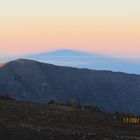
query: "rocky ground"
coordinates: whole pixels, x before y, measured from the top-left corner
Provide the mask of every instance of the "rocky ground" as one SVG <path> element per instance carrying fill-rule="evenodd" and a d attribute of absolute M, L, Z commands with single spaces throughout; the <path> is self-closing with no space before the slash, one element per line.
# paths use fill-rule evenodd
<path fill-rule="evenodd" d="M 78 107 L 56 104 L 39 104 L 27 102 L 22 102 L 11 100 L 0 99 L 0 140 L 140 140 L 140 124 L 123 124 L 123 117 L 129 114 L 115 113 L 116 114 L 111 113 L 107 113 L 103 112 L 96 108 L 82 107 L 78 106 Z"/>

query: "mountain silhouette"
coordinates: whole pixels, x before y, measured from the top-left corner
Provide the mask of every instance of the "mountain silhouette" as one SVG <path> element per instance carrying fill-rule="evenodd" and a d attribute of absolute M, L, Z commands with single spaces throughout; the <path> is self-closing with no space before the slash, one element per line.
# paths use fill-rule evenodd
<path fill-rule="evenodd" d="M 51 98 L 59 101 L 64 102 L 69 98 L 73 97 L 77 99 L 79 103 L 84 104 L 91 104 L 99 106 L 102 110 L 106 111 L 117 112 L 115 111 L 127 112 L 140 113 L 139 107 L 140 105 L 140 75 L 122 73 L 120 72 L 105 71 L 101 71 L 86 69 L 81 69 L 69 67 L 52 65 L 53 64 L 48 64 L 30 60 L 22 59 L 17 59 L 19 60 L 12 61 L 0 68 L 0 95 L 8 95 L 18 100 L 29 101 L 44 103 L 48 102 Z"/>
<path fill-rule="evenodd" d="M 57 65 L 64 66 L 68 66 L 80 68 L 87 68 L 97 70 L 109 70 L 117 72 L 123 72 L 133 74 L 140 74 L 140 63 L 138 62 L 134 62 L 117 58 L 109 57 L 110 56 L 99 55 L 94 53 L 90 53 L 78 51 L 73 50 L 61 49 L 62 50 L 51 51 L 49 52 L 32 55 L 27 56 L 24 58 L 29 59 L 31 59 L 36 61 L 45 62 Z"/>

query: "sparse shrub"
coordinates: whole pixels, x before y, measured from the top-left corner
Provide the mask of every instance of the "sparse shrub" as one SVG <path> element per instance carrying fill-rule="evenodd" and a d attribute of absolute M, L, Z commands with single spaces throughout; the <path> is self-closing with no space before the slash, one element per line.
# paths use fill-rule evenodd
<path fill-rule="evenodd" d="M 52 99 L 48 101 L 48 104 L 58 104 L 58 102 L 54 99 Z"/>
<path fill-rule="evenodd" d="M 15 100 L 13 98 L 8 95 L 0 95 L 0 99 L 3 100 Z"/>
<path fill-rule="evenodd" d="M 84 108 L 86 110 L 91 111 L 95 111 L 100 112 L 101 110 L 96 106 L 89 105 L 85 105 Z"/>
<path fill-rule="evenodd" d="M 70 98 L 69 98 L 67 102 L 67 105 L 73 107 L 81 108 L 81 106 L 78 102 L 74 97 Z"/>

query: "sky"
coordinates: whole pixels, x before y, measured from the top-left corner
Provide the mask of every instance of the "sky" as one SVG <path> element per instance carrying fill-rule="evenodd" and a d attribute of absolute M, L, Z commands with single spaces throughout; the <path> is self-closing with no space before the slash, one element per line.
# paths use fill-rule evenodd
<path fill-rule="evenodd" d="M 43 52 L 60 49 L 71 49 L 102 54 L 109 55 L 116 57 L 122 57 L 136 60 L 140 60 L 140 0 L 0 0 L 0 58 L 5 57 L 14 56 L 18 56 L 26 54 Z"/>

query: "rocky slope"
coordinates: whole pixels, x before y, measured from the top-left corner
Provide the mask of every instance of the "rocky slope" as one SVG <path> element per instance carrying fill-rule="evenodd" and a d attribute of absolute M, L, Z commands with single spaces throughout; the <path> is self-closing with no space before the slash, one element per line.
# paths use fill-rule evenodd
<path fill-rule="evenodd" d="M 131 125 L 123 123 L 123 117 L 129 115 L 117 113 L 115 114 L 111 113 L 107 113 L 94 109 L 90 110 L 86 108 L 82 107 L 74 107 L 65 105 L 55 104 L 38 104 L 26 102 L 19 102 L 12 100 L 8 99 L 0 99 L 0 138 L 3 140 L 32 140 L 30 139 L 37 140 L 93 140 L 140 140 L 140 125 L 136 124 Z"/>

